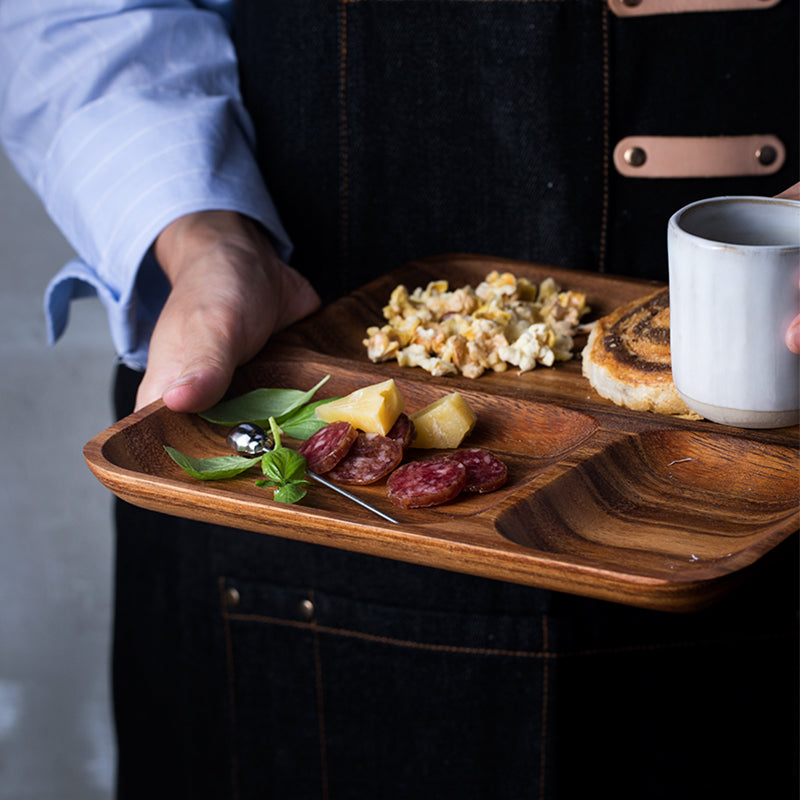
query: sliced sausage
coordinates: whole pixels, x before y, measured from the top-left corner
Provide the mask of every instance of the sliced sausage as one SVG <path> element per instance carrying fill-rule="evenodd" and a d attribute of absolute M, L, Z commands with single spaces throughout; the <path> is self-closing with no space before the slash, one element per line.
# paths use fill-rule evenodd
<path fill-rule="evenodd" d="M 466 470 L 466 484 L 463 491 L 475 493 L 490 493 L 500 488 L 507 482 L 507 466 L 492 452 L 483 448 L 469 448 L 438 456 L 437 459 L 446 460 L 455 460 L 463 464 Z"/>
<path fill-rule="evenodd" d="M 344 421 L 338 421 L 329 424 L 320 429 L 306 440 L 297 448 L 298 452 L 306 458 L 308 470 L 317 474 L 327 473 L 334 467 L 347 455 L 358 436 L 358 431 L 351 423 Z"/>
<path fill-rule="evenodd" d="M 329 479 L 340 483 L 362 485 L 374 483 L 385 477 L 400 464 L 403 456 L 403 449 L 399 442 L 379 434 L 359 431 L 357 437 L 346 456 L 326 475 Z"/>
<path fill-rule="evenodd" d="M 416 433 L 415 427 L 413 422 L 407 414 L 401 412 L 393 426 L 387 433 L 387 437 L 400 442 L 401 446 L 405 448 L 411 444 Z"/>
<path fill-rule="evenodd" d="M 437 506 L 448 502 L 460 494 L 466 483 L 466 468 L 457 460 L 425 460 L 409 462 L 400 467 L 391 474 L 387 482 L 388 496 L 392 503 L 403 508 L 412 508 Z"/>

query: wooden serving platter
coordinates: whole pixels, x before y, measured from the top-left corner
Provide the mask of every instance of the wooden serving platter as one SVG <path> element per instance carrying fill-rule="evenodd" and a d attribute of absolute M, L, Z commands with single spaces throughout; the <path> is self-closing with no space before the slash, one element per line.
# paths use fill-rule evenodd
<path fill-rule="evenodd" d="M 300 505 L 274 503 L 269 490 L 256 488 L 254 472 L 226 481 L 203 482 L 187 476 L 165 453 L 164 444 L 196 457 L 226 454 L 223 430 L 195 416 L 170 412 L 160 401 L 105 430 L 85 445 L 85 459 L 99 480 L 120 498 L 143 507 L 198 520 L 492 578 L 654 609 L 688 611 L 706 606 L 731 590 L 754 566 L 800 528 L 798 427 L 757 432 L 621 409 L 599 397 L 581 374 L 580 353 L 584 340 L 577 339 L 574 360 L 521 374 L 515 369 L 471 379 L 459 377 L 434 378 L 422 370 L 369 362 L 362 342 L 367 326 L 383 324 L 381 310 L 398 282 L 412 289 L 443 278 L 453 287 L 478 283 L 492 269 L 504 269 L 537 282 L 551 275 L 565 288 L 587 292 L 593 319 L 653 290 L 658 284 L 476 256 L 455 256 L 421 260 L 378 280 L 327 307 L 273 339 L 265 350 L 237 373 L 231 396 L 262 386 L 309 389 L 327 374 L 331 376 L 317 397 L 341 395 L 368 384 L 394 377 L 411 412 L 454 390 L 460 391 L 480 420 L 464 446 L 488 446 L 509 464 L 509 483 L 494 494 L 469 496 L 439 508 L 404 510 L 390 505 L 384 484 L 349 489 L 399 521 L 391 524 L 323 486 L 312 485 Z"/>

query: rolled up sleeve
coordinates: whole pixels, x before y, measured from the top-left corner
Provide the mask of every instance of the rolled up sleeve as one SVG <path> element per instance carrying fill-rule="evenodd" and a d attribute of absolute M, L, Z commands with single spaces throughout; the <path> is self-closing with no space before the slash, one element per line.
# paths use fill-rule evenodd
<path fill-rule="evenodd" d="M 236 59 L 223 15 L 188 3 L 82 2 L 79 11 L 65 10 L 60 3 L 41 1 L 26 12 L 22 3 L 0 4 L 0 67 L 10 76 L 0 102 L 0 133 L 9 156 L 79 256 L 55 275 L 44 296 L 49 338 L 54 342 L 66 328 L 72 299 L 96 293 L 107 309 L 114 347 L 125 362 L 140 369 L 146 364 L 148 338 L 170 287 L 152 257 L 152 243 L 164 226 L 190 212 L 213 209 L 234 210 L 257 219 L 271 232 L 284 259 L 291 247 L 255 163 L 252 127 L 239 95 Z"/>

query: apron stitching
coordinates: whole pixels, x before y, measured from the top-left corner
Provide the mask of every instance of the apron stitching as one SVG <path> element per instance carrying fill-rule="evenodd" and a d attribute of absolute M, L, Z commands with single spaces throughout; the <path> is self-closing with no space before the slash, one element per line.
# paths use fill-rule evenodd
<path fill-rule="evenodd" d="M 491 655 L 512 656 L 524 658 L 552 658 L 555 654 L 547 652 L 483 648 L 454 645 L 448 645 L 420 642 L 332 627 L 311 623 L 253 614 L 229 614 L 229 619 L 244 622 L 248 621 L 302 629 L 314 628 L 315 633 L 324 634 L 401 647 L 440 652 L 447 652 L 480 655 Z"/>
<path fill-rule="evenodd" d="M 609 208 L 609 159 L 610 137 L 610 77 L 609 58 L 610 60 L 607 0 L 601 0 L 602 18 L 601 28 L 602 42 L 603 109 L 603 143 L 602 166 L 602 200 L 598 271 L 602 273 L 606 271 L 606 255 Z"/>
<path fill-rule="evenodd" d="M 340 186 L 340 261 L 342 272 L 343 285 L 350 285 L 347 277 L 349 244 L 348 237 L 349 215 L 349 151 L 347 105 L 347 10 L 348 0 L 339 0 L 339 104 L 340 118 L 339 122 Z"/>
<path fill-rule="evenodd" d="M 225 643 L 225 653 L 227 673 L 227 684 L 230 711 L 229 712 L 229 720 L 231 728 L 230 747 L 231 771 L 231 781 L 232 797 L 236 800 L 240 797 L 238 774 L 238 755 L 235 743 L 237 739 L 236 734 L 237 727 L 236 712 L 236 696 L 233 676 L 235 671 L 230 623 L 231 615 L 226 612 L 225 587 L 225 577 L 219 577 L 218 582 L 219 596 Z"/>

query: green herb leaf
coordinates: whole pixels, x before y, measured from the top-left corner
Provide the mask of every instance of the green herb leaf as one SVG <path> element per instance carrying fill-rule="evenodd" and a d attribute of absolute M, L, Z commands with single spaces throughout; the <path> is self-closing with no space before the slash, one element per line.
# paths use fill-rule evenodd
<path fill-rule="evenodd" d="M 262 457 L 244 458 L 240 456 L 226 456 L 198 459 L 188 456 L 169 446 L 165 445 L 165 449 L 172 459 L 186 472 L 191 476 L 203 480 L 216 480 L 230 478 L 240 474 L 259 462 Z"/>
<path fill-rule="evenodd" d="M 308 482 L 297 482 L 284 485 L 274 492 L 273 499 L 279 502 L 292 504 L 297 502 L 303 498 L 307 493 L 305 487 Z"/>
<path fill-rule="evenodd" d="M 318 406 L 331 402 L 334 398 L 326 398 L 326 399 L 313 402 L 296 409 L 288 414 L 277 418 L 278 423 L 286 435 L 303 441 L 327 424 L 315 417 L 315 411 Z"/>
<path fill-rule="evenodd" d="M 289 448 L 279 446 L 262 456 L 262 471 L 265 477 L 279 485 L 304 479 L 306 469 L 306 459 L 299 453 Z"/>
<path fill-rule="evenodd" d="M 274 445 L 273 449 L 281 447 L 281 429 L 274 417 L 270 417 L 268 421 L 269 428 L 273 438 Z"/>
<path fill-rule="evenodd" d="M 264 454 L 261 459 L 262 472 L 265 478 L 256 481 L 256 486 L 274 488 L 273 500 L 284 503 L 295 503 L 306 495 L 306 486 L 310 483 L 306 478 L 306 459 L 298 452 L 282 445 L 280 440 L 281 430 L 274 417 L 270 417 L 269 424 L 275 444 L 272 450 Z"/>
<path fill-rule="evenodd" d="M 330 375 L 326 375 L 318 384 L 308 391 L 276 388 L 260 388 L 244 394 L 239 397 L 221 402 L 199 415 L 205 420 L 212 423 L 232 426 L 244 422 L 253 422 L 263 425 L 271 416 L 277 419 L 287 416 L 310 401 L 318 389 L 329 380 Z"/>
<path fill-rule="evenodd" d="M 322 403 L 330 402 L 333 398 L 314 402 L 310 402 L 317 390 L 330 378 L 329 374 L 309 391 L 285 389 L 259 389 L 232 400 L 218 404 L 200 416 L 209 422 L 233 426 L 242 422 L 254 422 L 262 426 L 269 425 L 274 441 L 273 449 L 259 457 L 228 456 L 202 459 L 194 459 L 168 446 L 164 446 L 170 456 L 191 476 L 204 480 L 214 480 L 234 477 L 260 462 L 264 478 L 256 480 L 256 486 L 274 488 L 274 500 L 284 503 L 296 503 L 306 495 L 306 486 L 310 484 L 306 477 L 307 462 L 301 454 L 281 444 L 281 433 L 299 439 L 306 439 L 325 424 L 315 417 L 315 409 Z"/>

